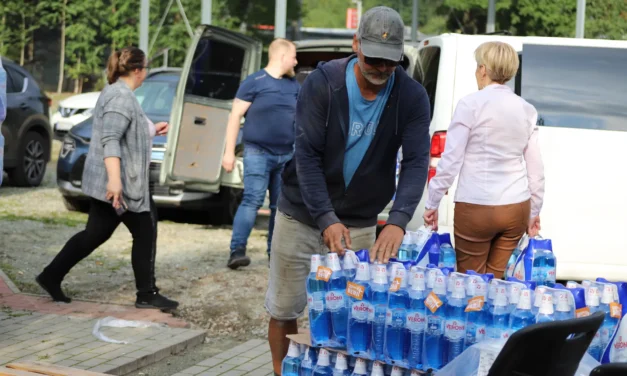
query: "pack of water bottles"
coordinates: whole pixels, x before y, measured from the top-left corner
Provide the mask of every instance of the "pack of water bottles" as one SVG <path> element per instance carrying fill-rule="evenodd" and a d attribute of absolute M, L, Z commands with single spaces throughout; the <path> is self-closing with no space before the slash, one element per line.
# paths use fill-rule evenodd
<path fill-rule="evenodd" d="M 593 339 L 588 349 L 588 353 L 594 358 L 602 363 L 619 362 L 627 362 L 627 282 L 610 282 L 603 278 L 597 278 L 597 281 L 584 281 L 580 284 L 570 281 L 567 283 L 567 287 L 577 288 L 585 291 L 584 295 L 586 308 L 590 314 L 600 311 L 605 312 L 605 318 L 603 323 Z"/>
<path fill-rule="evenodd" d="M 356 376 L 419 376 L 418 370 L 409 371 L 400 367 L 388 365 L 378 361 L 371 361 L 346 355 L 342 352 L 338 352 L 330 351 L 324 348 L 319 349 L 311 348 L 305 345 L 300 345 L 292 340 L 287 354 L 282 363 L 282 375 L 285 376 Z"/>
<path fill-rule="evenodd" d="M 552 243 L 550 239 L 544 239 L 539 236 L 532 238 L 524 235 L 510 257 L 506 270 L 505 277 L 513 277 L 519 280 L 526 281 L 534 281 L 538 285 L 554 286 L 556 279 L 556 259 L 552 247 Z"/>

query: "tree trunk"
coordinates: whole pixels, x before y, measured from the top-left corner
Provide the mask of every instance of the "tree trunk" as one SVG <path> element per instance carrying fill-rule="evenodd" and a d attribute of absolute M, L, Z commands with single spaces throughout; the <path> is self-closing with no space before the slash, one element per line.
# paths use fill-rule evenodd
<path fill-rule="evenodd" d="M 2 19 L 2 30 L 6 31 L 6 12 L 3 12 Z M 5 45 L 4 42 L 4 38 L 0 38 L 0 55 L 3 55 L 4 53 L 4 49 Z"/>
<path fill-rule="evenodd" d="M 59 78 L 57 90 L 57 93 L 61 93 L 63 88 L 64 76 L 65 54 L 65 45 L 66 39 L 65 35 L 66 21 L 66 10 L 67 0 L 63 0 L 63 5 L 61 19 L 61 46 L 59 68 Z"/>
<path fill-rule="evenodd" d="M 29 45 L 29 61 L 31 62 L 35 60 L 34 52 L 35 48 L 35 43 L 34 39 L 35 31 L 32 31 L 31 40 L 30 38 Z"/>
<path fill-rule="evenodd" d="M 81 63 L 81 58 L 79 55 L 77 63 L 77 71 L 79 72 L 75 80 L 74 94 L 78 94 L 80 89 L 80 83 L 81 77 L 80 73 Z"/>
<path fill-rule="evenodd" d="M 25 58 L 26 38 L 26 33 L 25 18 L 24 11 L 20 12 L 22 21 L 21 25 L 20 36 L 20 66 L 23 66 L 25 62 Z"/>

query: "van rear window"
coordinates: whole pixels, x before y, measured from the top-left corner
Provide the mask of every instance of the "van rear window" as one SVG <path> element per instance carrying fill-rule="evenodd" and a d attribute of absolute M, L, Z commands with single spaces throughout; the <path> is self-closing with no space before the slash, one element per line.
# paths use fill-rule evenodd
<path fill-rule="evenodd" d="M 431 47 L 426 47 L 420 50 L 420 63 L 422 67 L 423 77 L 422 84 L 426 90 L 430 101 L 431 109 L 431 118 L 433 118 L 435 104 L 438 75 L 440 59 L 440 48 L 435 46 Z"/>
<path fill-rule="evenodd" d="M 627 49 L 571 46 L 523 45 L 521 96 L 535 106 L 538 112 L 538 124 L 545 126 L 620 131 L 627 131 L 627 91 L 624 86 L 627 81 Z"/>

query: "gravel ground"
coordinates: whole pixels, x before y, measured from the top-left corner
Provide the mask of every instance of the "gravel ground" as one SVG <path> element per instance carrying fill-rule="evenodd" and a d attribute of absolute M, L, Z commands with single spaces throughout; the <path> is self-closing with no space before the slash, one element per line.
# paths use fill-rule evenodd
<path fill-rule="evenodd" d="M 226 268 L 231 231 L 230 227 L 212 227 L 201 222 L 198 215 L 177 213 L 177 217 L 193 223 L 178 223 L 163 217 L 158 224 L 157 283 L 164 294 L 179 301 L 181 305 L 176 315 L 184 318 L 196 327 L 206 329 L 208 345 L 215 349 L 232 347 L 234 342 L 266 337 L 268 317 L 263 305 L 268 275 L 266 249 L 267 219 L 261 218 L 249 241 L 248 255 L 252 258 L 252 265 L 236 272 Z M 68 239 L 83 228 L 87 218 L 85 214 L 67 212 L 55 184 L 56 161 L 49 164 L 45 181 L 41 187 L 28 189 L 3 186 L 0 190 L 0 266 L 22 291 L 39 294 L 44 293 L 34 282 L 34 278 L 57 253 Z M 129 231 L 121 225 L 112 238 L 74 268 L 64 281 L 63 288 L 73 298 L 123 304 L 134 304 L 135 290 L 130 258 L 132 241 Z M 54 157 L 58 154 L 59 142 L 55 141 Z"/>

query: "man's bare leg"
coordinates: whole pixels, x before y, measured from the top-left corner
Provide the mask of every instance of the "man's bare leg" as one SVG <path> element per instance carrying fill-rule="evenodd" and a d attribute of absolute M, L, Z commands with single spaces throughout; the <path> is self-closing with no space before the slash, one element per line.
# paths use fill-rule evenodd
<path fill-rule="evenodd" d="M 286 335 L 298 333 L 297 320 L 281 321 L 271 318 L 269 323 L 268 336 L 272 359 L 274 371 L 276 374 L 281 375 L 282 362 L 288 351 L 289 345 L 289 339 L 287 339 Z"/>

